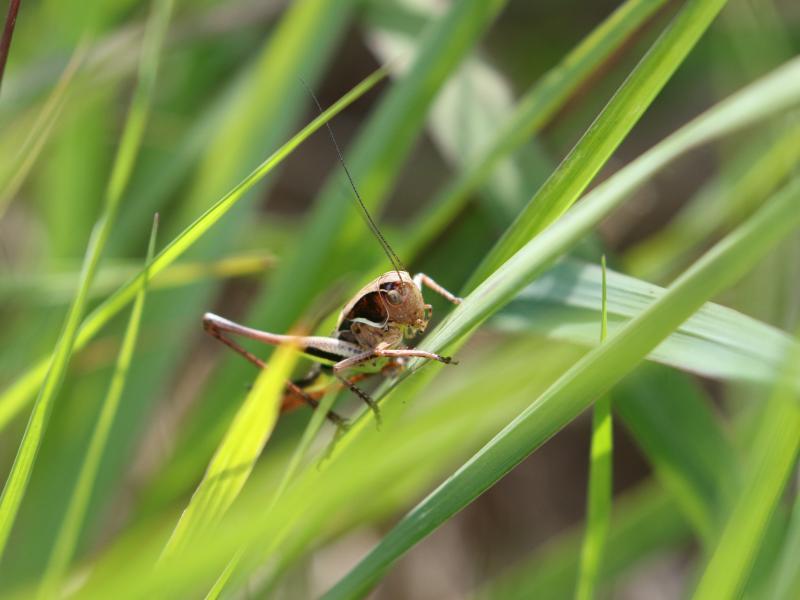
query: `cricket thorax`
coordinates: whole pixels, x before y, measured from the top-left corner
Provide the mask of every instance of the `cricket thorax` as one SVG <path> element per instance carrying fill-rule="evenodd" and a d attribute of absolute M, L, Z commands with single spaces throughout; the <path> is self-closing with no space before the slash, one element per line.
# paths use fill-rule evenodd
<path fill-rule="evenodd" d="M 399 346 L 405 337 L 412 337 L 426 328 L 428 320 L 421 292 L 408 273 L 392 271 L 377 278 L 361 290 L 342 312 L 337 330 L 338 337 L 366 348 L 375 348 L 379 346 L 390 348 Z"/>

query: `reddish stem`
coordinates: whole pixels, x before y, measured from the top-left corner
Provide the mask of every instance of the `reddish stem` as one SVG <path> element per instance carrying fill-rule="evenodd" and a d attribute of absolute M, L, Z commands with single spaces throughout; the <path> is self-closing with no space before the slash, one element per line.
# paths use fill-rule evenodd
<path fill-rule="evenodd" d="M 2 82 L 14 29 L 21 0 L 10 0 L 8 11 L 2 36 L 0 40 L 0 86 L 2 86 Z"/>

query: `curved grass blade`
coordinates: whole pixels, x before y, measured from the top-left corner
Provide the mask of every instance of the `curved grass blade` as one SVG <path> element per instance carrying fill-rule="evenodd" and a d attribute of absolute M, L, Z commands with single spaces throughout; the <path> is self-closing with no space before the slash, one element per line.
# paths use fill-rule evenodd
<path fill-rule="evenodd" d="M 772 382 L 780 371 L 784 356 L 794 343 L 791 336 L 776 328 L 729 308 L 709 302 L 684 323 L 649 355 L 648 359 L 707 377 L 735 381 Z M 596 346 L 596 331 L 597 307 L 601 301 L 601 272 L 597 266 L 568 259 L 560 262 L 521 292 L 489 322 L 489 326 L 512 333 L 530 332 L 587 346 Z M 611 332 L 615 332 L 628 320 L 640 312 L 665 293 L 666 289 L 611 270 L 608 274 L 608 308 Z M 800 379 L 796 384 L 800 390 Z"/>
<path fill-rule="evenodd" d="M 13 465 L 0 498 L 0 558 L 3 553 L 31 474 L 53 404 L 63 381 L 75 344 L 90 289 L 106 242 L 112 230 L 123 191 L 129 179 L 142 139 L 157 74 L 160 50 L 172 10 L 172 0 L 154 2 L 143 50 L 139 79 L 127 118 L 106 191 L 103 211 L 95 226 L 86 251 L 79 287 L 67 316 L 39 395 L 35 404 Z"/>
<path fill-rule="evenodd" d="M 223 439 L 209 464 L 205 474 L 180 518 L 164 549 L 161 560 L 162 566 L 177 558 L 186 545 L 207 529 L 216 525 L 236 498 L 248 479 L 254 465 L 271 434 L 277 419 L 286 381 L 290 376 L 298 355 L 294 348 L 287 345 L 279 349 L 273 356 L 268 368 L 261 371 L 251 391 L 237 412 Z"/>
<path fill-rule="evenodd" d="M 395 560 L 428 534 L 475 499 L 544 442 L 591 404 L 593 398 L 607 391 L 639 363 L 647 353 L 708 299 L 741 277 L 770 249 L 800 224 L 800 181 L 783 190 L 742 226 L 718 244 L 675 282 L 666 295 L 630 322 L 624 329 L 580 360 L 491 441 L 398 523 L 365 558 L 324 596 L 326 600 L 361 597 L 378 581 Z"/>
<path fill-rule="evenodd" d="M 739 598 L 766 530 L 769 519 L 778 503 L 789 479 L 800 448 L 800 405 L 797 401 L 798 392 L 793 383 L 800 374 L 800 349 L 795 348 L 788 356 L 785 365 L 785 377 L 780 378 L 761 419 L 752 448 L 739 495 L 716 547 L 699 582 L 693 598 L 697 600 Z"/>
<path fill-rule="evenodd" d="M 726 0 L 689 0 L 635 68 L 576 145 L 532 199 L 484 260 L 468 283 L 467 289 L 471 290 L 528 241 L 551 224 L 573 204 L 619 145 L 691 50 L 724 5 Z"/>
<path fill-rule="evenodd" d="M 365 93 L 386 75 L 384 69 L 379 69 L 365 79 L 272 154 L 229 192 L 210 207 L 162 250 L 148 267 L 152 279 L 174 262 L 207 231 L 215 224 L 259 181 L 279 164 L 306 139 L 333 117 Z M 75 340 L 75 349 L 83 347 L 104 325 L 133 299 L 143 283 L 143 269 L 88 315 L 82 323 Z M 25 373 L 0 396 L 0 430 L 4 427 L 25 405 L 47 371 L 48 359 L 44 359 Z"/>
<path fill-rule="evenodd" d="M 148 281 L 146 271 L 144 284 L 137 294 L 123 338 L 117 361 L 109 388 L 96 424 L 63 521 L 42 580 L 39 592 L 39 598 L 46 599 L 57 595 L 57 589 L 73 556 L 84 520 L 90 497 L 100 463 L 125 385 L 126 378 L 133 356 L 137 341 L 143 310 Z M 152 227 L 145 263 L 149 264 L 153 258 L 158 225 L 158 215 L 156 215 Z"/>
<path fill-rule="evenodd" d="M 586 529 L 581 551 L 580 567 L 575 598 L 582 600 L 589 600 L 595 596 L 598 578 L 602 563 L 602 558 L 607 541 L 610 524 L 613 479 L 612 468 L 613 436 L 611 406 L 611 396 L 607 394 L 598 398 L 593 409 L 586 521 Z M 604 342 L 607 336 L 607 299 L 606 260 L 604 255 L 601 260 L 602 278 L 601 305 L 601 324 L 600 343 Z"/>

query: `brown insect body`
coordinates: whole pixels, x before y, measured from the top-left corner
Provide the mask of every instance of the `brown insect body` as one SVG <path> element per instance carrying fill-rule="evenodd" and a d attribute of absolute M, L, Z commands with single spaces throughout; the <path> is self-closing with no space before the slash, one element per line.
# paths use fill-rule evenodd
<path fill-rule="evenodd" d="M 425 304 L 421 291 L 407 271 L 390 271 L 378 277 L 362 288 L 342 310 L 338 320 L 335 334 L 338 338 L 358 345 L 366 350 L 377 348 L 401 348 L 404 339 L 413 337 L 426 329 L 430 314 L 430 305 Z"/>

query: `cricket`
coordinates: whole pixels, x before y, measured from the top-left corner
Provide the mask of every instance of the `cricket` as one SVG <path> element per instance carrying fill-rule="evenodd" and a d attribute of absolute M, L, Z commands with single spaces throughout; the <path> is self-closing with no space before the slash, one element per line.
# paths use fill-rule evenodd
<path fill-rule="evenodd" d="M 452 358 L 407 346 L 406 342 L 424 332 L 432 316 L 432 306 L 425 303 L 422 291 L 426 288 L 440 295 L 453 304 L 458 304 L 462 301 L 423 272 L 411 276 L 387 241 L 370 214 L 358 190 L 330 124 L 326 123 L 328 134 L 347 179 L 357 205 L 368 227 L 386 254 L 392 269 L 376 278 L 359 290 L 340 312 L 335 330 L 329 337 L 276 334 L 244 326 L 212 313 L 204 313 L 203 326 L 205 331 L 259 368 L 266 368 L 265 362 L 235 341 L 231 336 L 239 336 L 271 345 L 291 344 L 315 363 L 309 372 L 300 379 L 287 381 L 281 408 L 281 414 L 304 405 L 317 409 L 321 398 L 334 386 L 347 388 L 371 409 L 380 424 L 380 413 L 377 404 L 369 394 L 355 384 L 372 375 L 394 377 L 402 371 L 410 358 L 420 358 L 454 365 Z M 339 428 L 346 428 L 347 420 L 331 410 L 326 417 Z M 319 389 L 318 382 L 323 375 L 333 375 L 329 384 Z M 318 110 L 322 113 L 322 106 L 312 91 L 306 86 Z"/>

